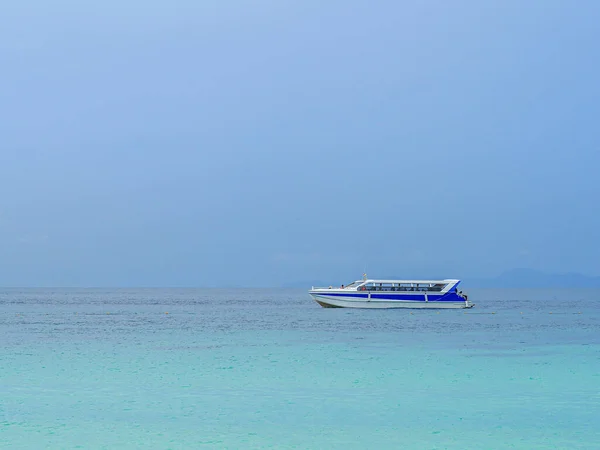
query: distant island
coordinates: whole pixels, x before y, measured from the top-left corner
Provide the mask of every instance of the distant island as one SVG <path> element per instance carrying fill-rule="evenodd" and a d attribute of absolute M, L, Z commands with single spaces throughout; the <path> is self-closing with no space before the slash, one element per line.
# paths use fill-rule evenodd
<path fill-rule="evenodd" d="M 532 269 L 520 268 L 516 268 L 504 272 L 497 277 L 487 278 L 477 278 L 465 276 L 462 280 L 464 288 L 567 288 L 600 288 L 600 277 L 589 276 L 578 273 L 572 273 L 552 274 Z M 287 288 L 304 288 L 308 289 L 314 286 L 323 286 L 336 285 L 340 284 L 332 281 L 314 280 L 298 281 L 285 283 L 280 287 Z M 407 277 L 389 276 L 382 276 L 381 279 L 400 279 Z"/>
<path fill-rule="evenodd" d="M 493 278 L 465 278 L 464 283 L 465 287 L 469 286 L 478 288 L 483 287 L 506 288 L 600 288 L 600 277 L 595 277 L 577 273 L 570 273 L 552 274 L 539 271 L 533 269 L 517 268 L 505 272 L 498 276 Z"/>

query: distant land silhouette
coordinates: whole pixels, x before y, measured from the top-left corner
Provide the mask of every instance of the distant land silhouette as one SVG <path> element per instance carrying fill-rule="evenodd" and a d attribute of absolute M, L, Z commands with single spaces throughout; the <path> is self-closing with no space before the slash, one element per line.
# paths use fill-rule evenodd
<path fill-rule="evenodd" d="M 572 273 L 552 274 L 539 271 L 532 269 L 516 268 L 504 272 L 497 277 L 487 278 L 471 278 L 467 277 L 461 278 L 463 287 L 467 288 L 471 287 L 476 288 L 593 288 L 600 288 L 600 277 L 595 277 L 577 273 Z M 285 288 L 304 288 L 309 289 L 313 286 L 340 286 L 340 282 L 317 280 L 310 280 L 308 281 L 299 281 L 286 283 L 281 286 Z M 401 279 L 407 277 L 389 276 L 377 276 L 377 278 L 384 279 Z M 347 283 L 354 280 L 346 280 L 343 282 Z M 415 277 L 418 279 L 424 279 L 424 277 Z M 437 277 L 426 277 L 435 279 Z"/>
<path fill-rule="evenodd" d="M 503 288 L 596 288 L 600 287 L 600 277 L 595 277 L 577 273 L 571 273 L 551 274 L 531 269 L 517 268 L 505 272 L 497 277 L 485 279 L 481 278 L 465 278 L 464 283 L 465 287 L 470 286 L 480 288 L 486 287 Z"/>
<path fill-rule="evenodd" d="M 340 285 L 340 283 L 335 283 L 316 280 L 310 281 L 298 281 L 285 283 L 280 286 L 283 288 L 304 288 L 309 289 L 312 287 L 317 287 L 336 286 L 336 287 Z"/>

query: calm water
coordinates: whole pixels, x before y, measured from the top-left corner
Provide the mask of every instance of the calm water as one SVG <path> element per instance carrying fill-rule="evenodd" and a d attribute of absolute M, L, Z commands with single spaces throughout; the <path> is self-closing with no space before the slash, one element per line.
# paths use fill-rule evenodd
<path fill-rule="evenodd" d="M 479 449 L 532 448 L 600 449 L 600 297 L 594 290 L 485 290 L 468 292 L 478 306 L 468 311 L 351 310 L 319 308 L 303 290 L 12 290 L 0 291 L 0 447 L 20 449 L 66 448 L 208 448 Z"/>

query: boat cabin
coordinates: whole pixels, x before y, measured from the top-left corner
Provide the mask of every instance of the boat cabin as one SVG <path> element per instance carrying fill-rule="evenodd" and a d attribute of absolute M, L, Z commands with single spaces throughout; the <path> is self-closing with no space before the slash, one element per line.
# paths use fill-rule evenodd
<path fill-rule="evenodd" d="M 380 291 L 419 292 L 441 292 L 451 284 L 457 284 L 457 280 L 444 280 L 422 281 L 418 281 L 366 280 L 359 280 L 361 281 L 356 281 L 344 287 L 346 289 L 355 289 L 359 291 Z"/>

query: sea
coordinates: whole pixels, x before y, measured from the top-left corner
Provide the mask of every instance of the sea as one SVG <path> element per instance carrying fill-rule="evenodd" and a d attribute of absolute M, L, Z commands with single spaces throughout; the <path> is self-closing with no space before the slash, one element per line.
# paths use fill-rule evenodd
<path fill-rule="evenodd" d="M 320 308 L 303 289 L 0 289 L 0 449 L 542 449 L 600 449 L 600 294 L 594 290 L 550 290 L 472 289 L 467 293 L 476 306 L 468 310 L 372 310 Z"/>

